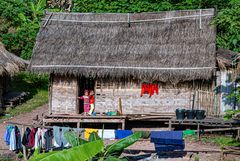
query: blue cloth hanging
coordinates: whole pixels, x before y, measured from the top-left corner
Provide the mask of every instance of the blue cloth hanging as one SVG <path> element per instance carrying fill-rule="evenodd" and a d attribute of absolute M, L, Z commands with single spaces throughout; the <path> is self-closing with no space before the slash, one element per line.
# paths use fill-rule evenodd
<path fill-rule="evenodd" d="M 122 139 L 129 136 L 133 134 L 134 133 L 130 130 L 115 130 L 115 138 L 118 139 Z"/>

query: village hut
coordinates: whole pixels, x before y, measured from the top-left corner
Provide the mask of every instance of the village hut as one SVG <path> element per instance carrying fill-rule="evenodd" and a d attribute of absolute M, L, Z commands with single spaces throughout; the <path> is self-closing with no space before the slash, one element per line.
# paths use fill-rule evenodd
<path fill-rule="evenodd" d="M 217 77 L 216 84 L 216 92 L 219 94 L 220 110 L 222 113 L 227 110 L 235 110 L 239 109 L 240 105 L 236 95 L 234 94 L 237 94 L 237 88 L 239 87 L 239 83 L 240 65 L 239 61 L 240 59 L 240 53 L 234 52 L 230 50 L 221 48 L 218 48 L 216 54 L 217 52 L 217 63 L 218 69 L 216 73 Z"/>
<path fill-rule="evenodd" d="M 0 109 L 3 105 L 3 94 L 4 94 L 8 91 L 9 87 L 9 83 L 10 77 L 21 70 L 22 70 L 26 69 L 28 62 L 24 60 L 7 51 L 2 43 L 0 41 Z"/>
<path fill-rule="evenodd" d="M 215 80 L 216 56 L 216 46 L 215 42 L 216 34 L 216 29 L 210 23 L 214 16 L 214 9 L 200 9 L 196 10 L 171 11 L 152 13 L 59 13 L 46 13 L 36 40 L 36 42 L 29 68 L 31 71 L 41 73 L 48 73 L 52 76 L 49 91 L 49 110 L 50 114 L 78 114 L 82 112 L 82 102 L 76 97 L 83 96 L 85 88 L 86 89 L 95 91 L 95 111 L 99 113 L 118 110 L 121 105 L 122 114 L 131 114 L 172 113 L 178 108 L 190 109 L 188 108 L 209 109 L 214 107 L 204 101 L 205 96 L 200 99 L 200 95 L 193 100 L 193 95 L 196 90 L 207 92 L 211 96 L 214 88 Z M 143 86 L 147 87 L 157 83 L 158 92 L 150 96 L 147 90 L 141 95 Z"/>

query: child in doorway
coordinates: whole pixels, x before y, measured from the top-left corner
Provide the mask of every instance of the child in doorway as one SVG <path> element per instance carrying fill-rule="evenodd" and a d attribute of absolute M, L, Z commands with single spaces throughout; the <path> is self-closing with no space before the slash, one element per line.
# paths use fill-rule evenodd
<path fill-rule="evenodd" d="M 82 99 L 84 103 L 84 115 L 88 115 L 86 114 L 88 113 L 90 109 L 89 98 L 89 92 L 90 91 L 86 90 L 84 91 L 84 95 L 78 98 L 81 99 Z"/>
<path fill-rule="evenodd" d="M 89 100 L 90 106 L 90 110 L 88 114 L 91 115 L 94 110 L 94 91 L 92 90 L 90 90 Z"/>

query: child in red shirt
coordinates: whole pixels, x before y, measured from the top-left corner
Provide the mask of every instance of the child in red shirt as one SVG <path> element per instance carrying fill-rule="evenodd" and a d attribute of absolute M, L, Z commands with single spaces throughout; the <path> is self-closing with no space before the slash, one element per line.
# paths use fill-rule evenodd
<path fill-rule="evenodd" d="M 94 100 L 95 102 L 94 97 L 94 91 L 92 90 L 90 90 L 89 101 L 90 105 L 90 109 L 88 114 L 91 115 L 94 110 Z"/>

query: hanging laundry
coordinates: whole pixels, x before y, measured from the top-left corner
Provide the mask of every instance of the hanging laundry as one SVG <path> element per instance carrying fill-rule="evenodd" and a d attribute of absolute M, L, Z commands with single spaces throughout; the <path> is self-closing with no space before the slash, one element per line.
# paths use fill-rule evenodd
<path fill-rule="evenodd" d="M 44 128 L 42 128 L 41 131 L 41 141 L 42 139 L 41 144 L 41 145 L 42 150 L 45 146 L 46 142 L 44 136 L 45 134 L 48 130 Z"/>
<path fill-rule="evenodd" d="M 37 131 L 37 128 L 32 128 L 32 129 L 29 136 L 28 142 L 28 146 L 29 148 L 33 148 L 35 144 L 35 135 Z"/>
<path fill-rule="evenodd" d="M 35 150 L 37 148 L 42 148 L 42 145 L 43 139 L 42 139 L 44 134 L 43 134 L 45 130 L 45 129 L 38 128 L 36 133 L 35 136 L 34 146 Z"/>
<path fill-rule="evenodd" d="M 18 128 L 16 125 L 14 129 L 15 129 L 16 145 L 16 150 L 21 150 L 22 149 L 21 136 L 19 128 Z"/>
<path fill-rule="evenodd" d="M 68 127 L 63 127 L 53 126 L 54 143 L 54 146 L 59 147 L 68 147 L 69 145 L 66 139 L 65 140 L 64 133 L 68 131 L 69 131 L 70 128 Z"/>
<path fill-rule="evenodd" d="M 149 84 L 143 83 L 141 89 L 141 94 L 140 95 L 142 98 L 143 94 L 149 94 L 149 98 L 150 97 L 156 93 L 158 96 L 158 84 Z"/>
<path fill-rule="evenodd" d="M 142 98 L 143 94 L 150 94 L 150 88 L 149 84 L 143 83 L 141 89 L 141 93 L 140 95 Z"/>
<path fill-rule="evenodd" d="M 130 130 L 115 130 L 115 138 L 118 139 L 122 139 L 129 136 L 133 134 L 134 133 Z"/>
<path fill-rule="evenodd" d="M 98 132 L 98 136 L 101 138 L 103 134 L 103 139 L 115 139 L 115 130 L 105 129 L 106 130 L 99 129 Z"/>
<path fill-rule="evenodd" d="M 153 94 L 154 95 L 155 92 L 158 96 L 158 84 L 151 84 L 149 85 L 150 87 L 150 98 Z"/>
<path fill-rule="evenodd" d="M 9 146 L 9 150 L 13 150 L 12 151 L 16 150 L 16 141 L 15 128 L 12 128 L 10 136 L 10 140 L 9 144 L 10 142 Z"/>
<path fill-rule="evenodd" d="M 6 130 L 4 134 L 4 140 L 6 144 L 6 145 L 10 145 L 10 140 L 11 132 L 14 127 L 10 125 L 9 124 L 6 128 Z"/>
<path fill-rule="evenodd" d="M 4 140 L 6 143 L 6 145 L 9 145 L 9 150 L 16 151 L 18 151 L 22 149 L 21 138 L 21 136 L 19 128 L 16 126 L 8 125 L 6 128 L 6 130 L 4 134 Z"/>
<path fill-rule="evenodd" d="M 81 138 L 84 138 L 84 128 L 73 128 L 73 131 L 78 134 L 79 134 L 80 139 Z"/>
<path fill-rule="evenodd" d="M 27 127 L 22 138 L 22 145 L 27 146 L 28 146 L 29 138 L 29 136 L 31 132 L 30 128 Z"/>
<path fill-rule="evenodd" d="M 44 134 L 44 138 L 45 142 L 43 145 L 43 148 L 47 151 L 51 150 L 52 148 L 52 144 L 53 134 L 51 130 L 47 130 Z"/>
<path fill-rule="evenodd" d="M 98 133 L 98 129 L 96 129 L 86 128 L 84 132 L 84 137 L 85 139 L 89 139 L 91 133 L 95 132 Z"/>

